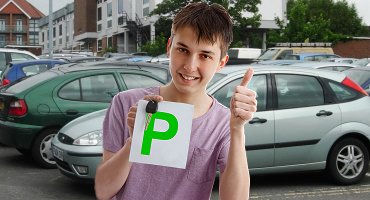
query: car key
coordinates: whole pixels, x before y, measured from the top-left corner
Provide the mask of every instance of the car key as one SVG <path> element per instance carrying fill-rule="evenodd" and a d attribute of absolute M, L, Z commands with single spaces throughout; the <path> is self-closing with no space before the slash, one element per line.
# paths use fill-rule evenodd
<path fill-rule="evenodd" d="M 158 108 L 158 103 L 155 101 L 152 100 L 148 101 L 146 108 L 146 114 L 147 112 L 146 116 L 145 129 L 143 130 L 146 130 L 151 118 L 152 114 L 156 112 L 157 112 Z"/>

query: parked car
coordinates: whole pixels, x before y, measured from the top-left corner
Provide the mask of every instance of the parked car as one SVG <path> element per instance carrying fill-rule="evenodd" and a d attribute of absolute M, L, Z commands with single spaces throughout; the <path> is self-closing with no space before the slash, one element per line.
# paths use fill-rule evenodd
<path fill-rule="evenodd" d="M 344 71 L 349 69 L 358 67 L 359 66 L 347 63 L 326 62 L 304 61 L 306 62 L 295 63 L 290 66 L 307 67 L 324 70 L 339 71 Z"/>
<path fill-rule="evenodd" d="M 7 64 L 11 62 L 21 61 L 28 60 L 39 59 L 38 57 L 30 52 L 23 50 L 14 49 L 8 48 L 0 48 L 0 73 L 2 72 Z"/>
<path fill-rule="evenodd" d="M 370 95 L 370 66 L 366 66 L 368 67 L 360 67 L 354 68 L 344 71 L 345 74 L 350 78 L 357 83 Z"/>
<path fill-rule="evenodd" d="M 352 63 L 355 65 L 362 66 L 370 66 L 370 58 L 363 58 L 358 60 Z"/>
<path fill-rule="evenodd" d="M 68 64 L 58 67 L 53 68 L 47 71 L 28 78 L 9 87 L 0 93 L 0 143 L 16 148 L 22 153 L 26 155 L 31 155 L 34 160 L 41 166 L 47 168 L 55 167 L 55 161 L 50 150 L 51 140 L 60 128 L 70 121 L 85 114 L 108 107 L 113 96 L 120 91 L 135 88 L 166 84 L 169 78 L 161 78 L 168 74 L 168 66 L 141 63 L 127 63 L 124 65 L 104 64 L 94 65 L 90 63 L 84 63 L 82 64 Z"/>
<path fill-rule="evenodd" d="M 367 173 L 369 165 L 370 135 L 370 119 L 363 116 L 370 116 L 370 98 L 361 88 L 342 73 L 308 68 L 272 66 L 254 66 L 255 73 L 248 87 L 256 91 L 257 95 L 258 107 L 253 119 L 246 126 L 246 146 L 249 167 L 251 174 L 260 174 L 318 170 L 327 170 L 335 182 L 342 184 L 353 184 L 359 182 Z M 94 179 L 97 165 L 101 162 L 102 151 L 102 124 L 106 110 L 97 111 L 76 119 L 63 127 L 52 141 L 53 152 L 59 169 L 63 174 L 74 178 L 86 180 Z M 232 93 L 236 85 L 240 84 L 246 69 L 245 65 L 237 67 L 225 67 L 221 72 L 216 74 L 207 90 L 212 95 L 221 103 L 228 107 Z"/>
<path fill-rule="evenodd" d="M 258 61 L 267 60 L 279 60 L 283 59 L 288 55 L 292 54 L 307 53 L 321 53 L 332 54 L 334 53 L 330 43 L 278 43 L 276 47 L 269 48 L 264 51 L 257 59 Z"/>
<path fill-rule="evenodd" d="M 32 60 L 16 62 L 11 62 L 6 66 L 4 71 L 0 74 L 0 78 L 1 84 L 0 86 L 4 86 L 14 82 L 28 76 L 31 76 L 45 71 L 51 68 L 59 65 L 66 64 L 67 62 L 59 60 L 38 59 L 40 60 Z"/>
<path fill-rule="evenodd" d="M 290 54 L 285 56 L 284 59 L 287 60 L 293 60 L 310 61 L 321 61 L 326 60 L 332 58 L 339 58 L 341 57 L 335 54 L 321 53 L 301 53 L 299 54 Z"/>

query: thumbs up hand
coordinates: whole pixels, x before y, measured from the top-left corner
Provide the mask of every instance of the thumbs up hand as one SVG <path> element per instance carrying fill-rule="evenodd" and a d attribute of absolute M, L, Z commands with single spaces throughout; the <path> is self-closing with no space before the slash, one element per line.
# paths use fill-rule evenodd
<path fill-rule="evenodd" d="M 254 111 L 255 113 L 257 109 L 257 107 L 256 92 L 247 88 L 248 83 L 249 83 L 253 76 L 254 72 L 252 68 L 249 68 L 246 72 L 244 76 L 240 85 L 236 86 L 234 94 L 231 99 L 230 104 L 231 117 L 230 124 L 231 128 L 233 128 L 244 127 L 245 123 L 253 118 Z"/>

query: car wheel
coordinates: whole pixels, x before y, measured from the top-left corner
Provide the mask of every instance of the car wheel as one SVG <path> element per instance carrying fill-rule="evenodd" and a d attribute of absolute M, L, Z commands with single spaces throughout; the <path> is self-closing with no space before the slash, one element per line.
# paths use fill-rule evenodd
<path fill-rule="evenodd" d="M 354 184 L 360 181 L 365 175 L 368 170 L 369 162 L 369 153 L 366 147 L 360 140 L 353 138 L 347 138 L 340 141 L 333 146 L 329 155 L 328 160 L 327 169 L 335 182 L 339 184 L 346 185 Z"/>
<path fill-rule="evenodd" d="M 35 162 L 42 167 L 47 168 L 56 168 L 56 163 L 53 156 L 51 148 L 51 143 L 53 138 L 56 134 L 58 131 L 58 129 L 46 129 L 40 133 L 33 144 L 32 149 L 32 157 Z"/>

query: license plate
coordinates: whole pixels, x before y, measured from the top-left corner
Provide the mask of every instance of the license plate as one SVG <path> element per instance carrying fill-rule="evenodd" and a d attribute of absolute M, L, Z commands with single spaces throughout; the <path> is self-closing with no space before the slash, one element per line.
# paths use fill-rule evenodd
<path fill-rule="evenodd" d="M 62 161 L 63 161 L 63 150 L 61 150 L 57 148 L 56 148 L 54 145 L 52 149 L 53 153 L 53 156 L 58 159 Z"/>

